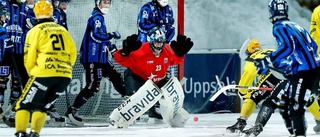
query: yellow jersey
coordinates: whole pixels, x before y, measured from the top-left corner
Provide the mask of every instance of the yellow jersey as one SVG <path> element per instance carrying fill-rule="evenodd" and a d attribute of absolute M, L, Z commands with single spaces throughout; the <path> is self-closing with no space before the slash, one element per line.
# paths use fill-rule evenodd
<path fill-rule="evenodd" d="M 75 43 L 68 31 L 62 26 L 51 21 L 50 21 L 40 23 L 35 26 L 27 33 L 24 50 L 24 64 L 26 69 L 29 76 L 42 77 L 65 77 L 72 78 L 72 74 L 73 66 L 75 63 L 77 54 L 76 47 Z"/>
<path fill-rule="evenodd" d="M 257 51 L 250 55 L 248 60 L 252 60 L 252 61 L 246 61 L 245 65 L 244 66 L 243 72 L 239 82 L 239 85 L 244 86 L 251 86 L 255 78 L 258 77 L 259 79 L 260 75 L 258 74 L 257 73 L 256 66 L 254 65 L 253 60 L 258 59 L 263 58 L 267 55 L 271 54 L 271 53 L 276 50 L 273 49 L 264 49 Z M 247 94 L 245 93 L 249 90 L 243 89 L 239 89 L 239 92 L 242 94 Z M 272 72 L 267 72 L 270 73 Z"/>
<path fill-rule="evenodd" d="M 320 42 L 320 6 L 317 6 L 313 11 L 311 18 L 310 31 L 310 33 L 313 39 L 314 39 L 318 46 L 318 54 L 320 54 L 320 50 L 319 46 Z"/>

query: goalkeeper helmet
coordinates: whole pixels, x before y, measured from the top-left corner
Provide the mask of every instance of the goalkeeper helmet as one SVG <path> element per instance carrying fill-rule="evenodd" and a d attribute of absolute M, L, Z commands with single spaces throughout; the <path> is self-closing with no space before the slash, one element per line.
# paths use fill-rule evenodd
<path fill-rule="evenodd" d="M 149 33 L 147 39 L 150 44 L 151 48 L 153 52 L 156 52 L 156 55 L 159 55 L 160 51 L 161 52 L 165 42 L 166 42 L 166 39 L 165 34 L 162 29 L 158 27 L 154 27 Z"/>
<path fill-rule="evenodd" d="M 252 38 L 248 45 L 246 50 L 246 54 L 250 55 L 251 54 L 259 50 L 260 50 L 260 44 L 258 40 L 253 38 L 253 40 Z"/>
<path fill-rule="evenodd" d="M 288 18 L 288 5 L 286 1 L 284 0 L 271 0 L 268 6 L 269 10 L 269 18 L 272 23 L 276 21 L 276 20 Z"/>
<path fill-rule="evenodd" d="M 49 1 L 45 0 L 42 0 L 38 1 L 35 5 L 34 10 L 33 8 L 36 18 L 39 19 L 50 19 L 52 17 L 53 11 L 53 7 L 51 3 Z"/>

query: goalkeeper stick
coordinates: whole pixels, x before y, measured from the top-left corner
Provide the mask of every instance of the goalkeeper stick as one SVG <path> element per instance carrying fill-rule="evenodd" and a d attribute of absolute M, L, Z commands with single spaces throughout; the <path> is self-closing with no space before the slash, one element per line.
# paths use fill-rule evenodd
<path fill-rule="evenodd" d="M 210 99 L 210 101 L 212 101 L 216 100 L 216 99 L 219 95 L 227 90 L 234 89 L 244 89 L 251 90 L 249 89 L 256 90 L 261 90 L 272 91 L 273 89 L 273 88 L 257 87 L 244 86 L 238 85 L 228 85 L 222 88 L 213 95 Z"/>

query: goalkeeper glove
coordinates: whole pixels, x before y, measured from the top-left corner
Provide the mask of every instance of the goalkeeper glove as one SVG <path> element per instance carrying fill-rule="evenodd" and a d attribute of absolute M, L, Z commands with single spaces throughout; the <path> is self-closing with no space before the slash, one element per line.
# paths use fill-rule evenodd
<path fill-rule="evenodd" d="M 127 37 L 123 42 L 123 48 L 120 52 L 122 56 L 127 56 L 133 51 L 137 50 L 141 47 L 142 43 L 141 41 L 137 40 L 138 36 L 139 35 L 133 34 L 132 35 Z"/>
<path fill-rule="evenodd" d="M 115 39 L 120 39 L 121 37 L 120 33 L 118 31 L 114 31 L 116 32 L 108 33 L 110 35 Z"/>
<path fill-rule="evenodd" d="M 178 41 L 173 40 L 170 45 L 175 54 L 179 57 L 181 57 L 185 55 L 185 54 L 189 52 L 189 51 L 193 46 L 193 41 L 191 41 L 191 39 L 186 37 L 185 35 L 179 34 L 178 33 L 177 40 Z"/>

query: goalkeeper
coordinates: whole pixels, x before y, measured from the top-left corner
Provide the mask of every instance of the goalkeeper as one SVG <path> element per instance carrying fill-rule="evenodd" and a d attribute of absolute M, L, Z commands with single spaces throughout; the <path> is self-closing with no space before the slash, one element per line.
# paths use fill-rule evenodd
<path fill-rule="evenodd" d="M 125 84 L 127 93 L 132 95 L 134 91 L 138 91 L 139 88 L 149 79 L 150 79 L 160 88 L 167 83 L 166 74 L 168 67 L 172 65 L 176 65 L 184 61 L 184 55 L 192 48 L 193 44 L 190 38 L 183 35 L 178 35 L 177 41 L 172 41 L 170 45 L 166 43 L 166 38 L 164 33 L 162 29 L 158 27 L 154 27 L 150 32 L 148 36 L 150 40 L 149 42 L 141 43 L 141 41 L 137 40 L 138 36 L 134 34 L 127 37 L 127 39 L 123 41 L 123 48 L 115 53 L 114 57 L 115 61 L 123 66 L 128 68 L 127 73 L 124 74 L 124 78 L 128 81 Z M 150 109 L 149 113 L 149 117 L 157 118 L 162 120 L 162 116 L 156 111 L 156 105 Z"/>
<path fill-rule="evenodd" d="M 171 41 L 175 34 L 175 27 L 173 26 L 175 21 L 173 17 L 173 12 L 172 8 L 168 4 L 168 0 L 153 0 L 149 2 L 142 6 L 138 15 L 138 38 L 141 42 L 145 42 L 147 41 L 147 37 L 152 28 L 157 27 L 162 28 L 165 34 L 166 38 L 166 43 L 168 43 Z"/>
<path fill-rule="evenodd" d="M 260 70 L 256 71 L 256 68 L 253 62 L 256 59 L 262 58 L 267 55 L 272 54 L 270 53 L 276 50 L 266 49 L 260 49 L 260 44 L 258 40 L 252 39 L 246 48 L 246 50 L 240 50 L 240 57 L 247 60 L 244 67 L 244 71 L 240 80 L 239 85 L 250 86 L 256 77 L 258 77 L 258 83 L 254 86 L 261 87 L 265 87 L 263 86 L 269 87 L 277 89 L 273 91 L 272 95 L 269 94 L 272 93 L 267 91 L 249 90 L 250 91 L 244 90 L 239 90 L 239 93 L 243 96 L 244 102 L 240 114 L 240 116 L 235 124 L 229 127 L 227 127 L 227 131 L 233 133 L 238 131 L 242 131 L 246 125 L 246 121 L 251 115 L 256 107 L 256 103 L 257 104 L 262 100 L 267 98 L 268 101 L 264 101 L 262 109 L 261 107 L 259 114 L 263 112 L 269 117 L 264 117 L 258 116 L 256 121 L 259 121 L 263 126 L 265 125 L 273 112 L 273 110 L 280 106 L 276 106 L 278 105 L 282 106 L 283 100 L 275 99 L 275 95 L 277 95 L 285 89 L 288 81 L 284 81 L 280 80 L 273 75 L 268 69 L 264 70 Z M 320 119 L 320 112 L 318 111 L 319 107 L 317 101 L 310 99 L 307 106 L 309 111 L 311 112 L 316 119 Z M 290 131 L 291 124 L 290 120 L 286 114 L 281 112 L 281 114 L 290 133 L 293 134 L 292 128 Z M 275 102 L 271 102 L 270 99 L 274 99 Z"/>
<path fill-rule="evenodd" d="M 83 66 L 85 70 L 86 78 L 86 85 L 84 89 L 82 89 L 75 99 L 73 104 L 68 110 L 67 114 L 71 121 L 75 124 L 79 126 L 83 125 L 82 119 L 78 116 L 77 112 L 81 106 L 82 106 L 92 97 L 99 91 L 100 83 L 102 77 L 107 77 L 112 83 L 114 87 L 122 96 L 126 96 L 123 80 L 120 73 L 116 70 L 114 66 L 108 58 L 108 51 L 113 52 L 117 50 L 115 45 L 111 44 L 110 40 L 113 38 L 116 39 L 120 39 L 121 37 L 118 31 L 107 33 L 107 30 L 105 22 L 104 16 L 108 11 L 110 7 L 110 0 L 95 0 L 96 5 L 92 12 L 90 17 L 88 20 L 87 27 L 83 39 L 80 50 L 81 54 L 80 62 Z"/>

